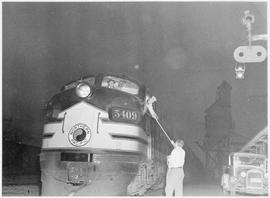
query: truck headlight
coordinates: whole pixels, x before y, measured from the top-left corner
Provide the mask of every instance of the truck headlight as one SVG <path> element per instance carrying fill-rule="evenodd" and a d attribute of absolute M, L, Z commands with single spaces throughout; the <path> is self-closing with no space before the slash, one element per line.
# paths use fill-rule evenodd
<path fill-rule="evenodd" d="M 76 93 L 79 97 L 84 98 L 90 95 L 91 95 L 92 90 L 90 86 L 84 83 L 81 83 L 77 85 L 76 89 Z"/>
<path fill-rule="evenodd" d="M 240 175 L 242 177 L 246 177 L 246 172 L 241 172 Z"/>

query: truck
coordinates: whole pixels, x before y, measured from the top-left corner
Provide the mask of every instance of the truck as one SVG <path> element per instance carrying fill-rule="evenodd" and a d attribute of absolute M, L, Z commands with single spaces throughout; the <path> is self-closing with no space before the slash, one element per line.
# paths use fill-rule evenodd
<path fill-rule="evenodd" d="M 254 195 L 268 195 L 268 175 L 267 168 L 268 164 L 267 156 L 262 154 L 234 152 L 234 153 L 229 154 L 228 165 L 224 167 L 221 182 L 221 184 L 224 194 L 228 195 L 235 195 L 236 193 Z"/>

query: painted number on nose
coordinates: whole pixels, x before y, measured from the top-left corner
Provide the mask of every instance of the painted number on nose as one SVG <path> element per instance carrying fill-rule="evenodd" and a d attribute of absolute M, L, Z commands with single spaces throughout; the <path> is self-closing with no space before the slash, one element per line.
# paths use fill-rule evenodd
<path fill-rule="evenodd" d="M 126 121 L 137 122 L 139 119 L 139 113 L 136 111 L 124 109 L 117 108 L 113 108 L 111 111 L 111 119 L 117 121 Z"/>

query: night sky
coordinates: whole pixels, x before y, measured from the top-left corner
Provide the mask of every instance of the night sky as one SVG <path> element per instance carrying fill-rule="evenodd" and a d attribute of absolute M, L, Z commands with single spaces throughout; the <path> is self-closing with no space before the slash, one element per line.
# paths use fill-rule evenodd
<path fill-rule="evenodd" d="M 83 76 L 105 72 L 114 72 L 126 74 L 143 82 L 158 99 L 158 105 L 164 125 L 171 137 L 182 137 L 188 145 L 195 149 L 195 141 L 203 139 L 205 133 L 204 122 L 205 110 L 215 101 L 217 88 L 225 79 L 232 87 L 231 94 L 232 116 L 235 123 L 235 132 L 251 138 L 267 125 L 267 60 L 261 63 L 246 64 L 245 80 L 235 80 L 233 51 L 236 47 L 247 44 L 247 30 L 240 20 L 246 9 L 255 15 L 254 34 L 267 34 L 267 3 L 229 2 L 175 2 L 171 3 L 151 2 L 134 3 L 129 2 L 113 3 L 95 2 L 77 3 L 56 3 L 34 2 L 28 3 L 2 2 L 3 62 L 2 67 L 3 118 L 12 118 L 13 127 L 17 129 L 20 136 L 39 144 L 42 131 L 42 109 L 46 101 L 61 89 L 64 84 Z M 256 44 L 266 46 L 266 41 L 257 41 Z"/>

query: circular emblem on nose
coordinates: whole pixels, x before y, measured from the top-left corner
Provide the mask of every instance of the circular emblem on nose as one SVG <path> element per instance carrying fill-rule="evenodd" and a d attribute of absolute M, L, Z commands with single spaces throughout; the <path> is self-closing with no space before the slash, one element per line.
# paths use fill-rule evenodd
<path fill-rule="evenodd" d="M 75 146 L 82 146 L 88 143 L 91 137 L 91 132 L 90 128 L 86 125 L 81 123 L 74 125 L 69 132 L 68 137 L 71 144 Z"/>

